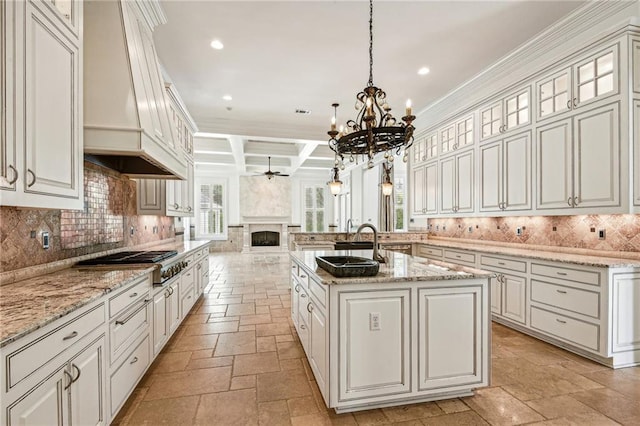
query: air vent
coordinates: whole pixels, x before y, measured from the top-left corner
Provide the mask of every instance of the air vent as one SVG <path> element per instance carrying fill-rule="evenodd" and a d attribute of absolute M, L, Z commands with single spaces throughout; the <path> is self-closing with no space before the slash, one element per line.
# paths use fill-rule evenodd
<path fill-rule="evenodd" d="M 310 110 L 302 109 L 296 109 L 295 113 L 296 112 L 298 114 L 310 114 L 311 112 Z"/>

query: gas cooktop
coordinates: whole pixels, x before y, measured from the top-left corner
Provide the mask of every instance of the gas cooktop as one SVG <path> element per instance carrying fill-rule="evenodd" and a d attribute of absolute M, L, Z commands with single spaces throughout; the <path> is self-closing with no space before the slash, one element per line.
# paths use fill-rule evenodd
<path fill-rule="evenodd" d="M 173 256 L 177 255 L 177 251 L 173 250 L 174 251 L 127 251 L 115 253 L 108 255 L 78 262 L 77 265 L 96 265 L 119 264 L 158 263 Z"/>

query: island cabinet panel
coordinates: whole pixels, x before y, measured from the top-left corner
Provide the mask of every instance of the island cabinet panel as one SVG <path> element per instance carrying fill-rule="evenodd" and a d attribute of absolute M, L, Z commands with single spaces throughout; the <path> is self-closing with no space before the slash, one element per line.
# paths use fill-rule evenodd
<path fill-rule="evenodd" d="M 345 401 L 375 397 L 401 394 L 410 392 L 411 357 L 410 352 L 410 289 L 393 290 L 381 290 L 345 292 L 339 294 L 339 314 L 341 318 L 339 326 L 339 401 Z"/>
<path fill-rule="evenodd" d="M 67 371 L 66 365 L 59 369 L 31 392 L 31 393 L 14 405 L 8 408 L 7 419 L 10 424 L 29 426 L 34 425 L 62 425 L 68 422 L 67 392 L 63 389 L 67 380 L 64 373 Z"/>
<path fill-rule="evenodd" d="M 418 289 L 418 365 L 419 371 L 418 390 L 427 390 L 482 382 L 482 368 L 477 362 L 481 357 L 480 337 L 482 332 L 482 323 L 480 315 L 482 297 L 480 286 L 469 288 Z"/>
<path fill-rule="evenodd" d="M 612 324 L 612 352 L 640 351 L 640 315 L 640 273 L 627 273 L 623 274 L 614 274 L 612 288 L 612 302 L 614 314 Z"/>

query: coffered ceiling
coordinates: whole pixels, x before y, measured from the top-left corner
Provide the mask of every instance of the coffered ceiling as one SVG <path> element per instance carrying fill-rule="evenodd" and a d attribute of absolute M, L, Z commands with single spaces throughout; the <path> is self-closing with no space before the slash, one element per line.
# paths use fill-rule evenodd
<path fill-rule="evenodd" d="M 326 143 L 333 102 L 339 102 L 338 123 L 354 118 L 355 94 L 366 85 L 368 77 L 368 1 L 226 1 L 160 0 L 168 22 L 156 29 L 154 36 L 160 61 L 175 85 L 202 133 L 196 140 L 196 161 L 198 169 L 226 173 L 233 171 L 250 174 L 267 170 L 267 156 L 272 156 L 271 169 L 290 174 L 327 174 L 333 163 L 333 156 Z M 424 1 L 375 0 L 374 5 L 374 83 L 385 90 L 396 115 L 402 115 L 405 99 L 411 98 L 417 113 L 583 4 L 579 1 Z M 224 50 L 214 50 L 209 45 L 214 38 L 223 42 Z M 421 77 L 416 71 L 425 66 L 430 68 L 430 74 Z M 308 114 L 295 113 L 297 109 L 308 110 Z M 230 95 L 232 100 L 224 100 L 223 95 Z"/>

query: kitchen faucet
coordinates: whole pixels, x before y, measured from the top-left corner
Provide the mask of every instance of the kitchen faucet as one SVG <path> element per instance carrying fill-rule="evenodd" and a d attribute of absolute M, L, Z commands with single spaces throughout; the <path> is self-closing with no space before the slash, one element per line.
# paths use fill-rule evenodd
<path fill-rule="evenodd" d="M 360 241 L 360 237 L 361 231 L 365 228 L 370 228 L 373 232 L 374 236 L 373 237 L 373 259 L 381 263 L 385 263 L 386 259 L 378 253 L 378 235 L 377 230 L 375 226 L 369 223 L 362 223 L 358 228 L 354 237 L 354 241 Z"/>
<path fill-rule="evenodd" d="M 346 226 L 345 224 L 346 230 L 346 239 L 348 242 L 349 238 L 350 231 L 353 225 L 351 217 L 346 220 Z"/>

